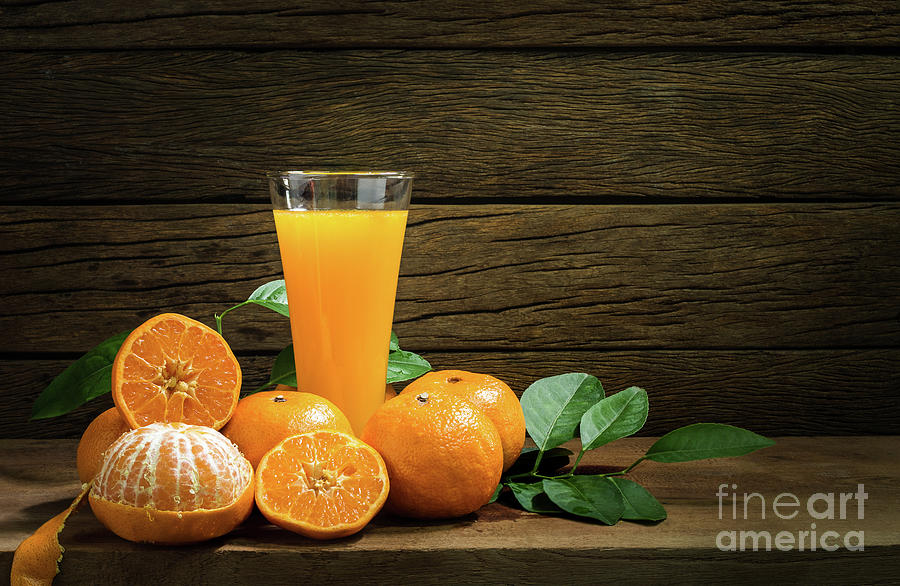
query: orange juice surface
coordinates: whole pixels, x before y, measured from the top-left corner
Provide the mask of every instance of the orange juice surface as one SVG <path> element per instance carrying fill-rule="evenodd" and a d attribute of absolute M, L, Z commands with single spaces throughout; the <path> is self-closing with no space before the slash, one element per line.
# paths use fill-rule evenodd
<path fill-rule="evenodd" d="M 408 211 L 358 210 L 319 210 L 313 211 L 275 210 L 274 215 L 287 290 L 298 385 L 301 391 L 316 393 L 334 402 L 348 418 L 357 434 L 384 399 L 388 349 L 401 254 Z"/>

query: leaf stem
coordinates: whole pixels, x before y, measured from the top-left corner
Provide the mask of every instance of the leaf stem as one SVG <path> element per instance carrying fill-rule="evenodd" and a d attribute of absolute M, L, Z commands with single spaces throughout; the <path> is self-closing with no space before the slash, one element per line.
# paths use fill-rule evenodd
<path fill-rule="evenodd" d="M 548 476 L 537 473 L 537 469 L 543 452 L 539 452 L 535 465 L 532 471 L 518 474 L 507 477 L 505 481 L 510 481 L 521 478 L 560 479 L 573 477 L 576 469 L 586 450 L 582 450 L 577 457 L 571 469 L 567 473 L 555 476 Z M 623 470 L 596 475 L 606 477 L 621 476 L 626 474 L 636 467 L 640 463 L 645 460 L 645 457 L 641 457 Z"/>
<path fill-rule="evenodd" d="M 537 455 L 532 469 L 530 474 L 537 477 L 537 471 L 538 469 L 544 454 L 544 450 L 540 450 Z"/>
<path fill-rule="evenodd" d="M 632 470 L 634 468 L 640 463 L 645 460 L 645 459 L 644 455 L 637 460 L 625 469 L 621 471 L 621 474 L 626 474 Z"/>
<path fill-rule="evenodd" d="M 509 482 L 521 478 L 530 478 L 551 479 L 555 479 L 564 478 L 569 476 L 569 474 L 562 475 L 558 476 L 550 476 L 532 472 L 526 472 L 507 477 L 507 478 L 501 482 Z"/>
<path fill-rule="evenodd" d="M 281 384 L 285 379 L 289 378 L 293 375 L 295 375 L 295 371 L 289 371 L 274 379 L 271 379 L 266 383 L 251 392 L 250 394 L 254 394 L 274 385 Z"/>
<path fill-rule="evenodd" d="M 580 462 L 586 451 L 586 450 L 582 449 L 576 458 L 575 462 L 573 464 L 571 469 L 568 474 L 569 475 L 573 475 Z"/>
<path fill-rule="evenodd" d="M 229 312 L 235 309 L 237 309 L 251 302 L 247 300 L 231 307 L 227 309 L 220 314 L 214 314 L 215 319 L 216 323 L 216 327 L 219 334 L 223 336 L 222 325 L 222 318 Z"/>
<path fill-rule="evenodd" d="M 272 381 L 270 381 L 255 389 L 249 393 L 247 394 L 254 394 L 264 390 L 274 385 L 276 385 L 279 383 Z"/>

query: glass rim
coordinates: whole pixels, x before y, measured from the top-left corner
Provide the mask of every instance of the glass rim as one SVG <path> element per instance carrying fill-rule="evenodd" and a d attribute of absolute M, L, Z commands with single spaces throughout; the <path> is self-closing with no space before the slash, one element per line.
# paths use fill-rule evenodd
<path fill-rule="evenodd" d="M 407 179 L 414 179 L 414 173 L 403 171 L 309 171 L 285 170 L 283 171 L 270 171 L 266 172 L 266 176 L 271 179 L 275 179 L 285 177 L 300 177 L 312 179 L 322 177 L 369 177 L 384 178 Z"/>

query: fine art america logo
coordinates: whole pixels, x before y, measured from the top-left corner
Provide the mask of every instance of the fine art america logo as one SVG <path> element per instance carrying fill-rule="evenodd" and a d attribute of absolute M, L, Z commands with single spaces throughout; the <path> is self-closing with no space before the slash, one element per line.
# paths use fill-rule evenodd
<path fill-rule="evenodd" d="M 856 492 L 844 492 L 816 493 L 804 499 L 791 492 L 780 493 L 769 501 L 758 492 L 744 493 L 739 497 L 736 484 L 721 484 L 717 490 L 719 519 L 743 520 L 754 519 L 764 520 L 777 518 L 784 520 L 809 520 L 808 529 L 793 531 L 784 530 L 778 531 L 722 530 L 716 536 L 716 545 L 721 551 L 770 550 L 789 551 L 836 551 L 842 547 L 849 551 L 864 551 L 864 531 L 852 530 L 841 533 L 833 530 L 818 530 L 816 521 L 831 520 L 864 519 L 865 502 L 868 497 L 863 484 L 858 484 Z M 742 507 L 737 506 L 742 499 Z"/>

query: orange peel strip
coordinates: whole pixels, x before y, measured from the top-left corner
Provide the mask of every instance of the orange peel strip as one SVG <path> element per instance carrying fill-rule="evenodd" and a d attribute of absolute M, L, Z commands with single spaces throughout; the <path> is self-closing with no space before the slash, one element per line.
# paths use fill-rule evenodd
<path fill-rule="evenodd" d="M 90 489 L 90 483 L 84 483 L 81 491 L 68 508 L 45 523 L 19 545 L 14 554 L 10 578 L 11 586 L 36 586 L 50 585 L 59 571 L 59 562 L 62 560 L 64 549 L 59 542 L 59 536 L 69 516 L 79 508 Z"/>

